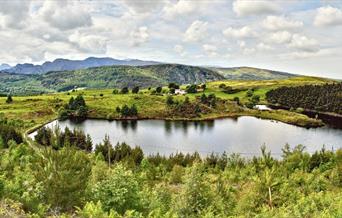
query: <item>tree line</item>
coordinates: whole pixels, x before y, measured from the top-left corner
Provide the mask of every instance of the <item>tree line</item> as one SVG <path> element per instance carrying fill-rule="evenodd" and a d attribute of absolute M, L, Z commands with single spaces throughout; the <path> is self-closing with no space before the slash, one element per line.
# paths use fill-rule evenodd
<path fill-rule="evenodd" d="M 332 112 L 342 114 L 342 83 L 333 83 L 335 84 L 313 85 L 309 85 L 294 87 L 281 87 L 270 91 L 266 93 L 266 98 L 268 102 L 289 108 L 297 109 L 298 108 L 306 109 L 325 112 Z"/>

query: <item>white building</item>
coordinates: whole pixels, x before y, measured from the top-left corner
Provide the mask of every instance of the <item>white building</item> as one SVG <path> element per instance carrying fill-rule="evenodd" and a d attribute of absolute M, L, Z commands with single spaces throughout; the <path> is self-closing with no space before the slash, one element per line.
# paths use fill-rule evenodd
<path fill-rule="evenodd" d="M 177 89 L 175 91 L 176 96 L 177 95 L 185 95 L 187 92 L 185 90 Z"/>

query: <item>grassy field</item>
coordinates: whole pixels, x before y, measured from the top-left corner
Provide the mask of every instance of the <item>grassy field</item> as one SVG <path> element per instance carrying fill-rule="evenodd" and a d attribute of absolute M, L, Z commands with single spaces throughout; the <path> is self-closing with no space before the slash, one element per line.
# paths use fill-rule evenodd
<path fill-rule="evenodd" d="M 27 130 L 57 118 L 58 111 L 72 96 L 83 95 L 89 108 L 88 118 L 93 118 L 106 119 L 110 117 L 114 119 L 120 119 L 120 115 L 116 111 L 116 107 L 126 105 L 136 104 L 139 113 L 138 118 L 143 119 L 188 119 L 185 117 L 176 117 L 169 113 L 166 103 L 167 94 L 159 95 L 151 95 L 151 91 L 146 89 L 139 92 L 139 94 L 112 94 L 112 89 L 104 90 L 79 90 L 75 92 L 62 92 L 58 93 L 24 97 L 14 96 L 14 101 L 10 104 L 5 103 L 6 97 L 0 97 L 0 113 L 10 119 L 19 120 L 23 121 L 23 129 Z M 239 97 L 241 102 L 248 102 L 246 95 L 247 89 L 255 89 L 254 94 L 260 95 L 261 103 L 267 103 L 265 100 L 265 93 L 271 89 L 282 86 L 310 84 L 320 84 L 328 82 L 324 79 L 309 77 L 298 77 L 290 79 L 280 80 L 256 81 L 219 81 L 207 83 L 206 94 L 214 94 L 226 102 L 218 108 L 207 114 L 203 114 L 199 117 L 190 119 L 202 120 L 223 117 L 233 117 L 245 115 L 253 116 L 268 119 L 272 119 L 301 126 L 318 126 L 323 124 L 314 119 L 311 119 L 304 115 L 288 111 L 280 110 L 270 112 L 266 111 L 251 110 L 244 107 L 238 106 L 235 102 L 231 101 L 234 97 Z M 245 90 L 234 94 L 225 94 L 218 86 L 223 83 L 234 88 L 246 89 Z M 203 93 L 186 94 L 192 101 Z M 185 96 L 174 96 L 175 99 L 180 101 L 185 99 Z M 165 92 L 168 88 L 164 88 Z"/>

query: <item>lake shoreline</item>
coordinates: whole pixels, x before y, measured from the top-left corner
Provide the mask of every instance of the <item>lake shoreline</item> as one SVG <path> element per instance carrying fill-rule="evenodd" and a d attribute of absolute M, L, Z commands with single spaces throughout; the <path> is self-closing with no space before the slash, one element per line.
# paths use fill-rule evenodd
<path fill-rule="evenodd" d="M 211 115 L 204 117 L 191 118 L 181 117 L 160 117 L 156 116 L 136 117 L 117 117 L 109 119 L 103 116 L 93 116 L 88 114 L 86 118 L 82 119 L 83 120 L 91 119 L 95 120 L 118 121 L 128 121 L 151 120 L 176 121 L 202 122 L 218 120 L 228 118 L 237 119 L 245 116 L 250 117 L 254 117 L 259 119 L 268 120 L 279 122 L 303 128 L 319 128 L 325 126 L 324 123 L 319 120 L 313 119 L 308 117 L 304 124 L 297 121 L 287 120 L 283 119 L 275 117 L 272 115 L 279 115 L 282 111 L 265 111 L 251 110 L 247 110 L 247 111 L 239 113 L 221 114 L 217 115 Z M 56 116 L 55 118 L 42 123 L 30 128 L 24 132 L 28 135 L 46 125 L 60 119 Z"/>
<path fill-rule="evenodd" d="M 242 116 L 238 119 L 230 118 L 217 119 L 213 121 L 194 121 L 155 119 L 140 120 L 134 119 L 114 120 L 110 121 L 103 119 L 87 119 L 79 122 L 69 119 L 61 121 L 56 120 L 44 126 L 48 128 L 53 128 L 58 126 L 63 130 L 66 126 L 70 129 L 78 129 L 83 131 L 91 136 L 95 144 L 101 143 L 105 135 L 109 135 L 113 145 L 124 142 L 132 146 L 137 146 L 144 147 L 144 152 L 153 153 L 161 151 L 165 153 L 177 153 L 177 151 L 185 153 L 196 151 L 204 154 L 208 154 L 213 152 L 220 153 L 225 151 L 231 153 L 237 152 L 246 154 L 258 152 L 261 145 L 265 144 L 274 150 L 274 152 L 279 153 L 281 147 L 288 143 L 292 146 L 298 145 L 304 141 L 304 145 L 309 147 L 310 152 L 320 149 L 324 143 L 329 147 L 335 148 L 339 143 L 337 143 L 339 130 L 333 130 L 328 127 L 324 128 L 311 129 L 298 127 L 293 125 L 275 121 L 262 119 L 252 116 Z M 269 135 L 264 132 L 269 130 L 273 131 L 274 137 L 269 138 Z M 36 133 L 36 131 L 28 135 L 28 139 L 33 139 Z"/>

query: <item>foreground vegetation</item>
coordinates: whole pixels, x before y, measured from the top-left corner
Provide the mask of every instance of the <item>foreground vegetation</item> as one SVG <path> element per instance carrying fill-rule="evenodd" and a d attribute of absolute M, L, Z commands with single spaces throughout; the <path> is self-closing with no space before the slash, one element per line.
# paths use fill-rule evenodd
<path fill-rule="evenodd" d="M 263 146 L 260 156 L 247 159 L 235 154 L 229 155 L 224 154 L 201 157 L 196 153 L 189 155 L 179 153 L 166 158 L 159 155 L 145 156 L 139 147 L 132 148 L 125 143 L 112 146 L 107 136 L 100 145 L 93 145 L 91 139 L 81 131 L 53 130 L 42 128 L 34 140 L 18 144 L 10 137 L 6 147 L 1 140 L 0 179 L 0 217 L 151 217 L 338 217 L 342 216 L 342 150 L 332 151 L 322 150 L 312 154 L 306 153 L 304 147 L 299 145 L 292 149 L 287 145 L 283 148 L 282 160 L 274 159 Z M 2 126 L 15 129 L 15 124 L 8 122 Z M 95 148 L 95 152 L 90 151 Z"/>
<path fill-rule="evenodd" d="M 167 103 L 170 91 L 175 88 L 163 87 L 153 87 L 149 89 L 135 89 L 136 93 L 132 93 L 132 89 L 122 90 L 111 89 L 101 90 L 77 90 L 69 92 L 64 92 L 31 96 L 12 96 L 11 102 L 7 103 L 8 96 L 0 97 L 0 114 L 12 120 L 17 120 L 23 130 L 28 130 L 57 118 L 68 103 L 72 97 L 76 99 L 78 95 L 82 95 L 87 105 L 87 112 L 85 117 L 89 118 L 106 119 L 178 119 L 202 120 L 223 117 L 233 117 L 246 115 L 269 119 L 273 119 L 301 126 L 319 126 L 323 123 L 315 119 L 311 119 L 304 115 L 298 113 L 281 110 L 271 111 L 262 111 L 251 109 L 255 104 L 266 104 L 265 94 L 270 90 L 284 86 L 297 86 L 307 84 L 324 84 L 330 81 L 324 79 L 305 77 L 296 77 L 291 79 L 281 80 L 255 81 L 218 81 L 206 83 L 205 88 L 201 87 L 193 93 L 189 93 L 185 95 L 174 95 L 172 100 L 177 103 L 170 105 Z M 202 102 L 201 98 L 204 93 L 206 97 L 215 96 L 216 101 L 216 105 L 211 105 L 206 102 Z M 64 115 L 76 114 L 84 114 L 84 107 L 80 110 L 66 110 Z M 136 115 L 130 116 L 126 112 L 134 106 L 137 111 Z M 120 109 L 125 108 L 124 114 Z M 180 87 L 185 90 L 186 86 Z"/>
<path fill-rule="evenodd" d="M 146 156 L 140 147 L 131 147 L 125 143 L 113 146 L 107 136 L 100 144 L 94 145 L 91 138 L 78 130 L 41 128 L 33 140 L 28 138 L 26 133 L 31 129 L 58 117 L 62 119 L 69 118 L 140 119 L 146 118 L 175 119 L 211 119 L 219 117 L 247 115 L 278 120 L 303 126 L 321 125 L 320 121 L 295 112 L 282 110 L 262 111 L 254 109 L 254 105 L 266 103 L 266 93 L 270 90 L 285 86 L 298 86 L 306 84 L 325 84 L 330 81 L 314 78 L 295 78 L 284 80 L 252 81 L 222 81 L 196 85 L 180 86 L 188 92 L 185 96 L 172 94 L 179 88 L 176 84 L 171 84 L 167 87 L 153 87 L 149 89 L 128 88 L 105 90 L 76 90 L 69 92 L 22 97 L 9 95 L 0 98 L 0 217 L 162 217 L 334 217 L 342 217 L 342 150 L 330 151 L 323 149 L 312 154 L 307 153 L 302 145 L 291 148 L 288 144 L 284 146 L 282 159 L 274 159 L 264 146 L 260 156 L 244 158 L 236 154 L 213 154 L 202 158 L 198 153 L 188 154 L 179 153 L 166 157 L 158 155 Z"/>

